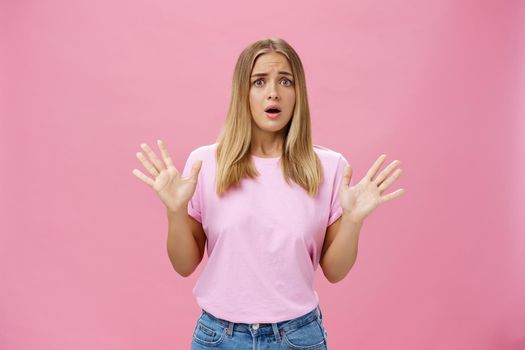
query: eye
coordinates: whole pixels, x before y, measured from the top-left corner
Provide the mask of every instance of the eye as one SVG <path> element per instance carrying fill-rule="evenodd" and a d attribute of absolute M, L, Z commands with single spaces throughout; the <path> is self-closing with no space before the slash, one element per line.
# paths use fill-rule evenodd
<path fill-rule="evenodd" d="M 280 82 L 285 81 L 288 83 L 284 85 L 286 86 L 290 86 L 293 85 L 293 81 L 289 79 L 285 78 L 281 80 L 282 81 Z M 261 78 L 256 80 L 253 82 L 253 86 L 254 85 L 258 87 L 259 87 L 263 86 L 261 84 L 257 84 L 257 82 L 264 80 Z"/>
<path fill-rule="evenodd" d="M 262 81 L 262 79 L 258 79 L 256 80 L 252 83 L 256 86 L 262 86 L 260 85 L 255 84 L 259 81 Z"/>
<path fill-rule="evenodd" d="M 290 80 L 285 78 L 286 79 L 281 80 L 283 81 L 287 81 L 288 83 L 288 84 L 284 86 L 289 86 L 293 84 L 293 81 Z"/>

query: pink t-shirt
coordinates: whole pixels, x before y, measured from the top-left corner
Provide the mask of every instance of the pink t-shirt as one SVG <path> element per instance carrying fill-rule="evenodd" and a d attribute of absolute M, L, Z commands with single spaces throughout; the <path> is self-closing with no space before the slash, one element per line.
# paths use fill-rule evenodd
<path fill-rule="evenodd" d="M 230 188 L 220 199 L 215 192 L 215 155 L 216 143 L 199 147 L 191 152 L 184 167 L 183 176 L 188 176 L 193 162 L 199 159 L 203 161 L 195 192 L 188 205 L 188 214 L 201 223 L 207 237 L 207 261 L 193 289 L 193 295 L 201 308 L 217 317 L 233 322 L 252 323 L 272 323 L 292 319 L 307 313 L 317 306 L 319 298 L 313 286 L 314 273 L 318 266 L 327 227 L 342 215 L 342 210 L 339 203 L 338 191 L 342 180 L 344 168 L 348 163 L 342 154 L 314 144 L 314 150 L 320 158 L 324 171 L 325 180 L 321 183 L 317 196 L 313 198 L 301 187 L 292 181 L 290 187 L 285 181 L 278 163 L 280 158 L 262 158 L 251 155 L 255 165 L 260 174 L 256 179 L 243 178 L 240 188 Z"/>

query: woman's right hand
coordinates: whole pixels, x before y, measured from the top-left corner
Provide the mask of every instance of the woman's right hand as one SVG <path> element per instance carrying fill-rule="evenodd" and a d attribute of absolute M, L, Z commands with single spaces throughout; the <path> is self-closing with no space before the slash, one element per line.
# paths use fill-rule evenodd
<path fill-rule="evenodd" d="M 147 144 L 141 144 L 141 147 L 149 158 L 149 160 L 140 152 L 136 153 L 137 158 L 154 178 L 153 180 L 137 169 L 133 169 L 132 173 L 145 183 L 154 189 L 162 201 L 170 211 L 186 210 L 188 204 L 194 193 L 196 188 L 198 175 L 202 165 L 202 160 L 198 160 L 193 163 L 189 177 L 183 177 L 175 167 L 162 140 L 157 141 L 164 162 L 161 161 Z"/>

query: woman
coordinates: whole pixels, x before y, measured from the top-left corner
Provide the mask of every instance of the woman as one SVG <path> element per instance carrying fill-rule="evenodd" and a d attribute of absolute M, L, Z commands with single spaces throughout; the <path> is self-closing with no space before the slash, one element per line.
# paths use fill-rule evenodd
<path fill-rule="evenodd" d="M 168 209 L 168 255 L 175 270 L 183 276 L 189 276 L 201 262 L 206 242 L 208 247 L 208 260 L 193 290 L 197 303 L 203 309 L 193 334 L 192 349 L 205 349 L 211 347 L 222 349 L 327 349 L 327 334 L 323 324 L 318 295 L 313 287 L 314 274 L 319 264 L 329 282 L 335 283 L 345 277 L 355 261 L 359 231 L 366 216 L 381 203 L 399 196 L 402 189 L 387 195 L 381 194 L 399 177 L 401 169 L 392 172 L 399 161 L 394 161 L 373 179 L 386 156 L 381 155 L 358 185 L 350 186 L 351 168 L 342 154 L 312 143 L 310 117 L 303 66 L 295 50 L 281 38 L 256 41 L 242 52 L 235 67 L 230 104 L 225 125 L 216 143 L 199 147 L 190 153 L 181 175 L 175 168 L 163 142 L 157 141 L 163 161 L 145 144 L 141 145 L 149 160 L 139 152 L 137 157 L 154 179 L 148 177 L 135 168 L 132 173 L 154 189 Z"/>

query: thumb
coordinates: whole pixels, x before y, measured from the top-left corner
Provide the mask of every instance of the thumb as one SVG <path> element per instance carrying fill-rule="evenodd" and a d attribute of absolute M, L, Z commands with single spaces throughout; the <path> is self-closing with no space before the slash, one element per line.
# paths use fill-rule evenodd
<path fill-rule="evenodd" d="M 349 186 L 352 175 L 352 169 L 350 165 L 346 165 L 344 171 L 344 175 L 342 180 L 342 184 L 346 186 Z"/>
<path fill-rule="evenodd" d="M 197 160 L 193 163 L 192 168 L 190 175 L 190 178 L 194 179 L 196 181 L 198 177 L 198 175 L 202 166 L 202 160 Z"/>

